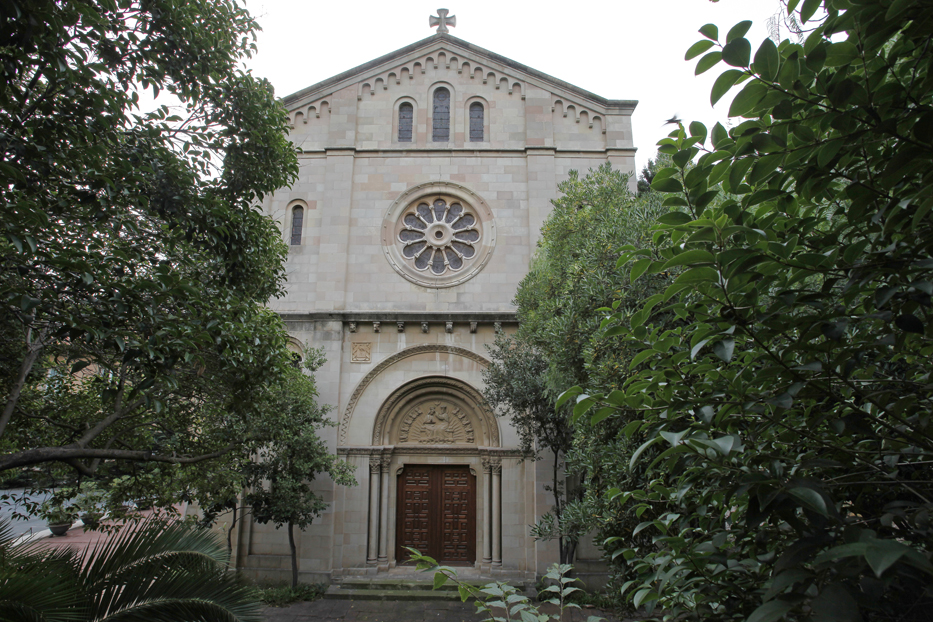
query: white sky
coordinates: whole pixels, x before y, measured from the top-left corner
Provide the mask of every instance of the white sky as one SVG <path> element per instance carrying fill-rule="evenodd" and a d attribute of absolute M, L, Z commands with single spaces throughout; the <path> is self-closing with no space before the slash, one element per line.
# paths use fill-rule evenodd
<path fill-rule="evenodd" d="M 428 15 L 435 15 L 438 6 L 445 6 L 458 20 L 453 35 L 607 98 L 639 100 L 632 120 L 638 170 L 656 153 L 655 143 L 671 130 L 662 123 L 676 113 L 686 122 L 697 119 L 711 127 L 716 120 L 725 123 L 730 95 L 711 108 L 708 93 L 715 78 L 726 68 L 722 64 L 698 77 L 694 76 L 695 61 L 682 60 L 688 47 L 703 36 L 696 31 L 706 22 L 718 25 L 722 42 L 730 26 L 747 18 L 755 22 L 748 34 L 753 53 L 766 35 L 765 20 L 779 9 L 779 0 L 653 0 L 616 0 L 597 2 L 532 3 L 509 0 L 473 0 L 452 4 L 406 0 L 373 0 L 311 2 L 306 0 L 247 0 L 247 6 L 262 26 L 258 54 L 248 65 L 256 75 L 270 79 L 278 96 L 284 96 L 433 34 L 436 29 L 428 27 Z"/>

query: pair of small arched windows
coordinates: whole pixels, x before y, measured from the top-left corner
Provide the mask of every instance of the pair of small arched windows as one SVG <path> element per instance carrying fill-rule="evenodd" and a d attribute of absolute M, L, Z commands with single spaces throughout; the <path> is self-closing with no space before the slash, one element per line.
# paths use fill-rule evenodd
<path fill-rule="evenodd" d="M 448 89 L 441 87 L 434 91 L 432 115 L 432 142 L 450 142 L 450 94 Z M 470 105 L 469 112 L 469 142 L 484 142 L 484 107 L 480 102 L 475 102 Z M 412 104 L 405 102 L 400 105 L 399 109 L 398 142 L 413 142 L 413 108 Z"/>

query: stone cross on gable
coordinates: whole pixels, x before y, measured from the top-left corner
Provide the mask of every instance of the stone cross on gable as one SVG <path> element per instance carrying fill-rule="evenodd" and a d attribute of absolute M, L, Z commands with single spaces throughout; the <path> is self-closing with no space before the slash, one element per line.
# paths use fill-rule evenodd
<path fill-rule="evenodd" d="M 438 16 L 429 16 L 429 24 L 431 27 L 438 26 L 436 33 L 440 34 L 443 33 L 449 33 L 447 26 L 456 27 L 456 16 L 452 15 L 448 17 L 448 9 L 442 8 L 437 10 Z"/>

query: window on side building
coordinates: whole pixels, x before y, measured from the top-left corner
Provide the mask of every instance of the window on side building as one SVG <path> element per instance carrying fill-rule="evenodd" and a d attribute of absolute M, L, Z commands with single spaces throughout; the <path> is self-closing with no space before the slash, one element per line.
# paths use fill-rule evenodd
<path fill-rule="evenodd" d="M 480 102 L 475 102 L 470 105 L 469 112 L 469 138 L 470 142 L 484 142 L 484 107 Z"/>
<path fill-rule="evenodd" d="M 413 128 L 413 106 L 409 103 L 402 103 L 399 108 L 398 127 L 398 142 L 412 142 Z"/>
<path fill-rule="evenodd" d="M 302 230 L 303 222 L 303 208 L 299 206 L 295 206 L 292 211 L 291 243 L 291 245 L 301 245 Z"/>
<path fill-rule="evenodd" d="M 450 138 L 450 92 L 445 88 L 441 87 L 434 91 L 433 112 L 432 116 L 433 124 L 432 140 L 435 142 L 449 142 Z"/>

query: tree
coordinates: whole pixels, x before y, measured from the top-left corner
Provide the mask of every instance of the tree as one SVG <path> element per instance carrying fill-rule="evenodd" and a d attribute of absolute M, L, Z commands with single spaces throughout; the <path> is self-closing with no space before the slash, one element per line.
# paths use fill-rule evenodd
<path fill-rule="evenodd" d="M 705 38 L 688 49 L 687 59 L 699 56 L 698 74 L 722 62 L 732 66 L 717 78 L 710 97 L 715 105 L 734 84 L 744 85 L 731 102 L 729 115 L 744 118 L 733 128 L 680 127 L 659 144 L 674 164 L 658 172 L 651 186 L 677 211 L 661 217 L 652 248 L 630 250 L 632 278 L 674 269 L 678 276 L 664 293 L 651 297 L 633 318 L 618 314 L 608 321 L 641 351 L 631 363 L 636 370 L 613 400 L 574 388 L 557 401 L 560 406 L 575 396 L 577 418 L 596 407 L 642 445 L 626 459 L 639 465 L 651 447 L 660 452 L 646 466 L 651 479 L 646 489 L 617 488 L 611 497 L 641 509 L 663 502 L 675 509 L 639 527 L 654 534 L 656 551 L 623 551 L 641 577 L 625 586 L 633 604 L 659 608 L 667 619 L 830 620 L 918 620 L 928 618 L 931 559 L 929 514 L 933 507 L 933 387 L 930 383 L 933 209 L 933 13 L 929 1 L 791 0 L 784 6 L 807 31 L 805 42 L 764 40 L 753 55 L 746 21 L 733 26 L 722 39 L 712 23 L 699 29 Z M 652 318 L 660 306 L 682 318 L 682 325 L 664 330 Z M 639 410 L 642 420 L 626 420 L 629 409 Z"/>
<path fill-rule="evenodd" d="M 167 523 L 148 521 L 125 530 L 108 540 L 101 540 L 81 553 L 70 547 L 50 548 L 37 547 L 36 543 L 15 545 L 8 525 L 0 526 L 0 619 L 6 621 L 45 620 L 49 622 L 84 621 L 90 622 L 117 619 L 178 620 L 206 621 L 210 620 L 257 621 L 261 619 L 259 605 L 249 589 L 225 572 L 227 553 L 212 533 L 179 522 Z"/>
<path fill-rule="evenodd" d="M 562 456 L 571 449 L 572 433 L 567 413 L 554 409 L 554 398 L 546 383 L 548 361 L 534 348 L 521 340 L 499 335 L 489 350 L 491 364 L 483 371 L 484 397 L 492 408 L 507 416 L 519 434 L 521 452 L 538 460 L 542 452 L 549 451 L 553 457 L 551 484 L 544 489 L 554 494 L 554 509 L 540 518 L 532 532 L 537 539 L 558 539 L 560 563 L 571 563 L 580 534 L 578 529 L 565 523 L 563 513 L 566 497 Z"/>
<path fill-rule="evenodd" d="M 574 171 L 559 186 L 560 196 L 553 203 L 553 209 L 542 229 L 542 236 L 531 269 L 519 286 L 516 298 L 520 328 L 515 339 L 499 338 L 489 352 L 492 363 L 484 373 L 485 395 L 488 402 L 509 416 L 520 435 L 522 448 L 528 455 L 547 450 L 555 457 L 550 489 L 555 495 L 554 510 L 541 517 L 533 532 L 538 537 L 559 539 L 561 563 L 571 563 L 577 542 L 593 527 L 592 513 L 566 510 L 587 491 L 587 472 L 575 464 L 585 451 L 570 453 L 575 444 L 591 446 L 599 434 L 575 441 L 567 410 L 553 408 L 557 396 L 576 382 L 614 388 L 618 370 L 632 355 L 620 340 L 593 337 L 613 300 L 625 294 L 627 309 L 637 304 L 653 292 L 645 281 L 630 285 L 625 267 L 616 267 L 622 245 L 642 242 L 657 214 L 663 209 L 655 192 L 635 198 L 628 189 L 628 176 L 605 165 L 581 177 Z M 565 471 L 575 476 L 582 473 L 584 478 L 568 488 Z M 662 284 L 666 277 L 659 275 L 652 279 Z"/>
<path fill-rule="evenodd" d="M 666 277 L 662 275 L 633 284 L 628 281 L 626 265 L 616 267 L 622 247 L 628 244 L 642 245 L 647 242 L 649 228 L 660 213 L 665 211 L 656 192 L 638 198 L 629 191 L 627 175 L 613 170 L 608 163 L 581 177 L 574 171 L 558 187 L 560 194 L 542 228 L 541 239 L 529 272 L 519 285 L 515 298 L 520 324 L 518 337 L 540 351 L 548 361 L 547 384 L 555 397 L 575 383 L 602 386 L 608 390 L 615 381 L 609 370 L 616 369 L 630 356 L 621 340 L 593 339 L 607 308 L 616 300 L 632 309 L 653 293 Z"/>
<path fill-rule="evenodd" d="M 0 17 L 0 204 L 3 210 L 0 257 L 0 471 L 54 462 L 91 477 L 114 465 L 161 463 L 169 471 L 236 451 L 250 453 L 264 388 L 280 380 L 290 365 L 283 323 L 263 305 L 283 290 L 285 246 L 275 223 L 256 208 L 264 195 L 291 182 L 297 173 L 296 155 L 286 137 L 287 115 L 268 84 L 239 68 L 253 50 L 257 23 L 233 1 L 115 1 L 12 1 Z M 164 105 L 149 113 L 139 109 L 140 93 L 167 94 L 177 102 L 178 115 Z"/>
<path fill-rule="evenodd" d="M 292 587 L 298 586 L 298 567 L 294 528 L 305 529 L 328 507 L 326 501 L 312 489 L 311 483 L 318 474 L 328 474 L 337 484 L 348 486 L 356 484 L 349 464 L 329 452 L 325 443 L 316 433 L 321 427 L 332 423 L 326 416 L 331 407 L 318 405 L 316 386 L 298 369 L 293 369 L 291 381 L 283 383 L 273 395 L 267 407 L 280 411 L 288 423 L 263 446 L 258 451 L 254 458 L 245 468 L 247 492 L 243 504 L 251 508 L 253 519 L 260 523 L 272 522 L 278 527 L 286 525 L 292 561 Z M 304 367 L 311 374 L 324 363 L 323 352 L 308 349 Z"/>

